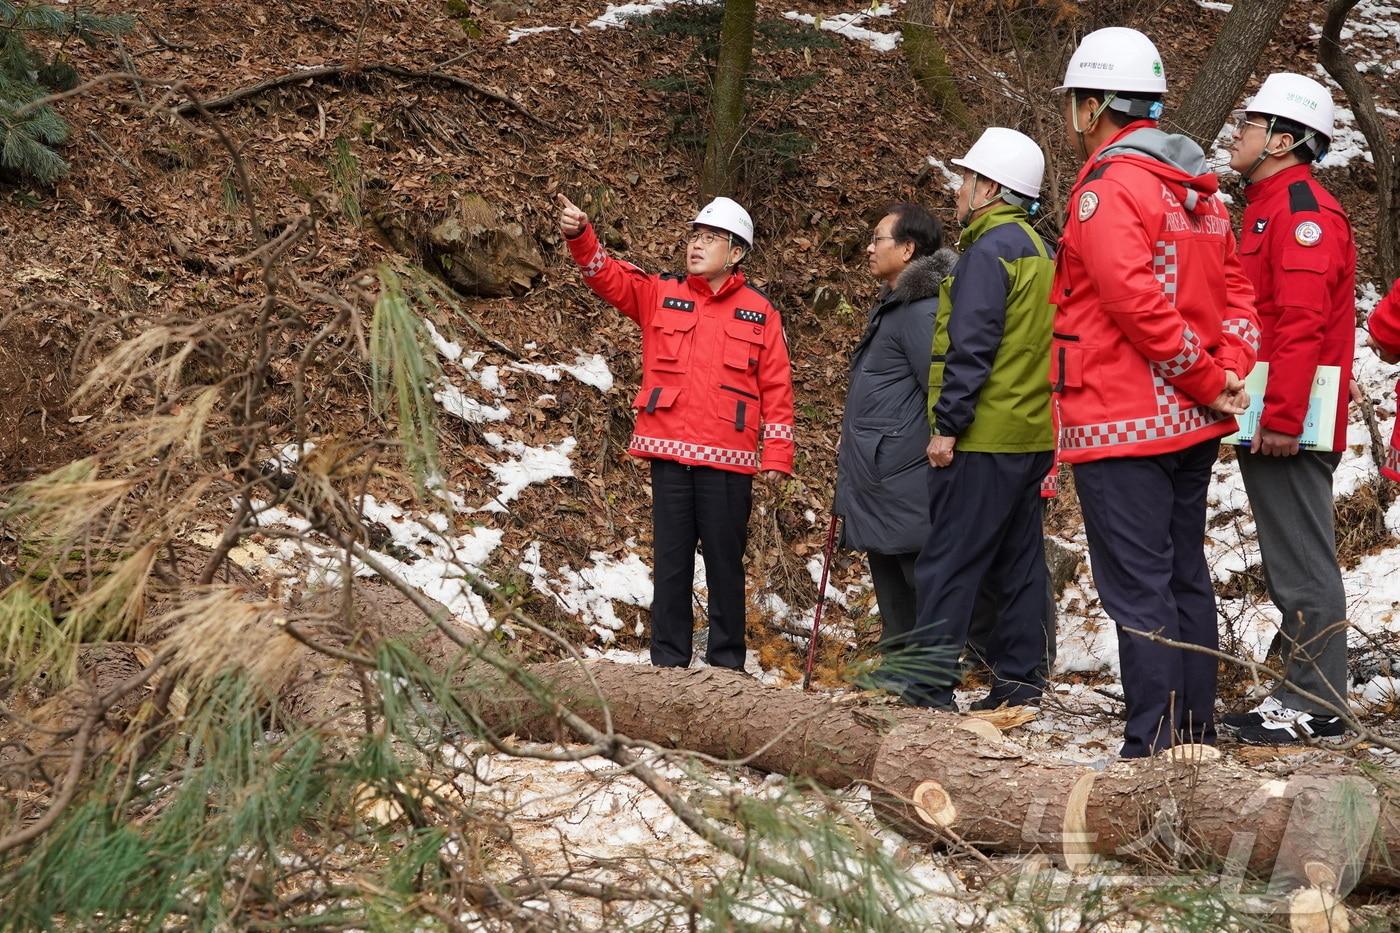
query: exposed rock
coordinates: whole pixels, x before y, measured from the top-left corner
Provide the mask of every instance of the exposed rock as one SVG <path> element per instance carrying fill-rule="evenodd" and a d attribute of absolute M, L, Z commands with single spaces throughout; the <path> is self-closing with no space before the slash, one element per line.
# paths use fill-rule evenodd
<path fill-rule="evenodd" d="M 460 201 L 454 213 L 439 221 L 400 212 L 395 206 L 371 207 L 372 216 L 395 248 L 435 271 L 455 289 L 464 294 L 480 297 L 503 297 L 522 294 L 529 290 L 543 273 L 545 264 L 533 241 L 519 223 L 502 219 L 498 210 L 480 195 L 467 193 Z"/>

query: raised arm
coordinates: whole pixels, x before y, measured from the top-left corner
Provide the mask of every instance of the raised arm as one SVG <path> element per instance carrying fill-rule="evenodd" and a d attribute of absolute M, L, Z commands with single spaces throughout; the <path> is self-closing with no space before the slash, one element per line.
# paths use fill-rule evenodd
<path fill-rule="evenodd" d="M 655 279 L 632 264 L 609 257 L 593 230 L 586 214 L 561 193 L 555 198 L 560 208 L 559 228 L 575 261 L 580 268 L 586 284 L 598 295 L 637 323 L 644 325 L 654 309 Z"/>

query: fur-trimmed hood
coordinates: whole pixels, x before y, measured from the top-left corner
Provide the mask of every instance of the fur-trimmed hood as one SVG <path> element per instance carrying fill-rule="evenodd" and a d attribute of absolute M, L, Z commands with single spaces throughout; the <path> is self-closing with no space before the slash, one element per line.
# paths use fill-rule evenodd
<path fill-rule="evenodd" d="M 951 273 L 959 258 L 958 253 L 944 246 L 931 255 L 918 258 L 912 261 L 897 278 L 894 288 L 882 296 L 882 303 L 889 302 L 905 303 L 937 296 L 941 282 Z"/>

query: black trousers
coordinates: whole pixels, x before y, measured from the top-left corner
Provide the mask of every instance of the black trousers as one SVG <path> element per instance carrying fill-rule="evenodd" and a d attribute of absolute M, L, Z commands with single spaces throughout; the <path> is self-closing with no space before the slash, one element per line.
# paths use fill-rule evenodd
<path fill-rule="evenodd" d="M 1015 454 L 958 451 L 949 467 L 929 469 L 931 533 L 916 564 L 918 621 L 909 641 L 923 656 L 910 672 L 894 675 L 907 702 L 922 706 L 953 708 L 953 688 L 961 678 L 960 656 L 965 648 L 978 591 L 991 570 L 1001 613 L 990 665 L 993 673 L 992 700 L 1014 703 L 1037 700 L 1044 686 L 1047 570 L 1044 555 L 1040 484 L 1053 462 L 1052 452 Z"/>
<path fill-rule="evenodd" d="M 887 652 L 908 645 L 908 636 L 915 626 L 917 615 L 915 570 L 918 553 L 898 554 L 882 554 L 872 551 L 867 555 L 881 621 L 880 651 Z M 983 581 L 977 595 L 968 635 L 969 666 L 977 662 L 990 667 L 990 658 L 1001 652 L 999 622 L 1001 615 L 998 599 L 999 586 L 995 568 Z M 1047 655 L 1040 669 L 1040 680 L 1047 680 L 1056 658 L 1057 618 L 1058 608 L 1047 569 L 1044 619 Z"/>
<path fill-rule="evenodd" d="M 969 630 L 967 647 L 972 663 L 979 662 L 990 668 L 990 659 L 1000 652 L 1000 608 L 997 601 L 1001 585 L 997 579 L 997 571 L 994 567 L 979 589 Z M 1047 680 L 1056 660 L 1058 608 L 1047 565 L 1045 584 L 1045 605 L 1044 620 L 1046 644 L 1045 657 L 1039 671 L 1042 682 Z"/>
<path fill-rule="evenodd" d="M 1133 635 L 1138 631 L 1213 649 L 1218 647 L 1216 602 L 1204 549 L 1207 491 L 1220 444 L 1214 439 L 1180 451 L 1152 456 L 1112 458 L 1073 465 L 1073 470 L 1088 541 L 1092 573 L 1103 606 L 1117 626 L 1122 684 L 1128 712 L 1121 758 L 1146 757 L 1177 743 L 1213 744 L 1215 740 L 1214 712 L 1218 660 L 1205 654 L 1167 646 Z"/>
<path fill-rule="evenodd" d="M 918 553 L 886 554 L 869 551 L 867 557 L 881 621 L 880 651 L 891 651 L 908 644 L 908 635 L 916 625 L 916 601 L 915 568 Z"/>
<path fill-rule="evenodd" d="M 713 666 L 744 669 L 746 608 L 743 564 L 752 499 L 752 476 L 703 466 L 689 466 L 666 460 L 652 460 L 654 592 L 652 607 L 651 660 L 655 666 L 687 667 L 691 661 L 694 624 L 692 600 L 696 544 L 702 547 L 709 596 L 708 607 L 709 631 L 707 662 Z"/>

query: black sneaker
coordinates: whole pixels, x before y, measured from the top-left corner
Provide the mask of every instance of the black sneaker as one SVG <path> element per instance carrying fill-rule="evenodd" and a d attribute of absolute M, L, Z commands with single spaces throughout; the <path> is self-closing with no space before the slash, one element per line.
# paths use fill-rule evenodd
<path fill-rule="evenodd" d="M 1340 717 L 1320 716 L 1283 707 L 1263 713 L 1247 714 L 1257 720 L 1236 728 L 1237 739 L 1243 744 L 1256 745 L 1308 744 L 1319 739 L 1338 738 L 1344 736 L 1347 730 Z"/>

